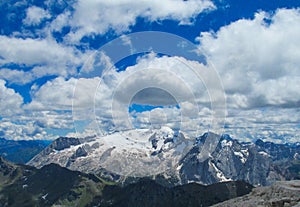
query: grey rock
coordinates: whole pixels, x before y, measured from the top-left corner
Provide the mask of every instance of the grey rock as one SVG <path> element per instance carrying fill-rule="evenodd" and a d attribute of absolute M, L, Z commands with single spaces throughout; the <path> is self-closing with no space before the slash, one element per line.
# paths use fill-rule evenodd
<path fill-rule="evenodd" d="M 257 206 L 266 207 L 285 207 L 300 206 L 300 180 L 294 180 L 290 181 L 285 181 L 277 182 L 271 186 L 265 187 L 258 187 L 253 189 L 251 193 L 244 196 L 233 199 L 214 205 L 214 207 L 240 207 L 238 206 L 249 207 Z"/>
<path fill-rule="evenodd" d="M 300 150 L 299 145 L 283 144 L 276 144 L 259 140 L 255 143 L 241 143 L 227 135 L 221 136 L 219 142 L 216 147 L 206 160 L 199 159 L 199 155 L 203 149 L 204 143 L 208 137 L 207 133 L 196 139 L 195 145 L 179 163 L 181 167 L 179 171 L 179 175 L 181 179 L 181 183 L 186 183 L 194 181 L 207 185 L 217 182 L 220 182 L 232 180 L 243 180 L 255 186 L 263 186 L 270 185 L 276 181 L 282 180 L 297 179 L 297 173 L 291 173 L 289 168 L 292 166 L 294 161 L 299 161 L 298 156 Z"/>

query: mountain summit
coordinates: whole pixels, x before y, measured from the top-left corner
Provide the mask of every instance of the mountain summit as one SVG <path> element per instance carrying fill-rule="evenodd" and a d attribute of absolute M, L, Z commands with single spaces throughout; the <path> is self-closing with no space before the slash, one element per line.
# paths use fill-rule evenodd
<path fill-rule="evenodd" d="M 167 127 L 163 127 L 159 129 L 137 129 L 113 133 L 102 137 L 92 137 L 80 139 L 72 138 L 69 139 L 64 137 L 58 138 L 43 151 L 32 159 L 28 164 L 38 167 L 41 167 L 53 162 L 73 170 L 77 170 L 96 174 L 105 169 L 110 172 L 124 176 L 142 177 L 155 175 L 174 168 L 188 151 L 192 148 L 193 141 L 189 139 L 181 132 L 177 133 Z"/>

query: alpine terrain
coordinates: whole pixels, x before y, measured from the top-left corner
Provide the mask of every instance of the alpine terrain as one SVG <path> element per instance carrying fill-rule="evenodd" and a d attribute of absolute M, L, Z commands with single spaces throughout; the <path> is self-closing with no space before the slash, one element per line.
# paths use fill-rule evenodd
<path fill-rule="evenodd" d="M 33 158 L 28 164 L 35 167 L 40 168 L 51 163 L 55 163 L 72 170 L 80 171 L 86 173 L 92 173 L 103 176 L 113 181 L 132 182 L 140 177 L 148 177 L 158 180 L 163 180 L 163 185 L 173 186 L 195 182 L 206 185 L 221 182 L 242 180 L 256 186 L 266 186 L 280 180 L 300 179 L 300 143 L 288 144 L 277 144 L 258 140 L 254 143 L 241 143 L 233 139 L 228 135 L 221 136 L 211 133 L 209 138 L 215 137 L 217 141 L 215 149 L 211 150 L 205 160 L 201 155 L 201 151 L 208 147 L 204 144 L 208 138 L 209 132 L 203 135 L 194 139 L 189 138 L 182 133 L 176 133 L 171 129 L 164 127 L 164 128 L 153 130 L 131 130 L 123 132 L 117 132 L 103 137 L 71 138 L 61 137 L 56 140 L 40 153 Z"/>

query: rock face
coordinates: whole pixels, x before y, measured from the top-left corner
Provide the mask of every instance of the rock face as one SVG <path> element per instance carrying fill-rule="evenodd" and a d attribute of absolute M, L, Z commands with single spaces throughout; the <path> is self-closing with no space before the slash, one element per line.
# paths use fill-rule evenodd
<path fill-rule="evenodd" d="M 55 140 L 55 141 L 51 143 L 47 149 L 50 150 L 58 150 L 58 151 L 68 148 L 72 146 L 75 146 L 80 144 L 80 140 L 76 138 L 62 137 L 59 138 Z"/>
<path fill-rule="evenodd" d="M 300 179 L 300 145 L 296 143 L 294 144 L 277 144 L 258 140 L 254 143 L 241 143 L 227 135 L 220 136 L 212 133 L 206 133 L 202 136 L 194 139 L 187 139 L 183 133 L 176 134 L 171 130 L 165 128 L 157 131 L 141 130 L 133 130 L 109 135 L 104 137 L 84 139 L 66 138 L 60 138 L 31 160 L 28 164 L 40 168 L 45 165 L 52 163 L 56 163 L 72 170 L 76 170 L 87 173 L 93 173 L 101 175 L 106 175 L 114 181 L 127 178 L 132 181 L 137 177 L 147 177 L 164 178 L 163 183 L 168 178 L 168 186 L 178 185 L 193 182 L 197 182 L 201 184 L 208 185 L 219 182 L 243 180 L 255 186 L 263 186 L 270 185 L 276 181 L 296 179 Z M 206 139 L 214 139 L 217 141 L 212 146 L 207 145 Z"/>
<path fill-rule="evenodd" d="M 281 207 L 300 206 L 300 180 L 294 180 L 290 181 L 285 181 L 277 182 L 271 186 L 265 187 L 260 187 L 253 189 L 251 193 L 247 195 L 238 198 L 232 199 L 213 206 L 215 207 L 237 207 L 241 206 L 246 207 L 251 207 L 256 206 L 267 207 L 272 206 L 277 207 Z"/>
<path fill-rule="evenodd" d="M 241 143 L 231 138 L 227 135 L 222 136 L 215 150 L 210 154 L 209 158 L 203 161 L 198 157 L 202 150 L 204 141 L 207 137 L 207 133 L 198 138 L 196 143 L 193 147 L 181 161 L 179 173 L 182 183 L 186 183 L 192 181 L 197 181 L 204 184 L 209 184 L 222 181 L 235 180 L 243 180 L 256 186 L 264 185 L 263 186 L 269 185 L 278 180 L 295 179 L 299 179 L 299 157 L 296 156 L 300 151 L 300 146 L 297 144 L 292 145 L 282 144 L 276 144 L 259 140 L 255 143 Z"/>

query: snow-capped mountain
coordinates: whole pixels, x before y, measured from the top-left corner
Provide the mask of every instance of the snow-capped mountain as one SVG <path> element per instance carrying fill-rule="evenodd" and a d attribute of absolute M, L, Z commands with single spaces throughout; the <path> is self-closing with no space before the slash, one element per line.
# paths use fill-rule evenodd
<path fill-rule="evenodd" d="M 113 133 L 102 137 L 91 137 L 83 139 L 69 138 L 60 138 L 56 140 L 46 149 L 31 160 L 28 164 L 38 167 L 51 163 L 55 163 L 73 170 L 77 170 L 90 173 L 98 173 L 104 169 L 115 174 L 125 176 L 142 177 L 154 175 L 167 171 L 176 167 L 180 160 L 189 150 L 192 146 L 192 141 L 186 137 L 183 133 L 176 133 L 171 129 L 167 127 L 163 127 L 160 129 L 137 129 Z"/>
<path fill-rule="evenodd" d="M 219 182 L 241 180 L 257 186 L 262 185 L 268 185 L 278 180 L 294 179 L 300 176 L 298 171 L 300 163 L 300 144 L 276 144 L 259 140 L 254 143 L 241 143 L 227 135 L 220 136 L 212 133 L 205 133 L 203 136 L 191 139 L 182 133 L 176 133 L 170 128 L 164 127 L 160 129 L 140 129 L 118 132 L 102 137 L 88 137 L 83 139 L 69 138 L 62 137 L 56 140 L 43 151 L 32 159 L 28 164 L 39 168 L 50 163 L 56 163 L 64 167 L 74 170 L 90 173 L 103 174 L 103 172 L 110 175 L 111 179 L 119 179 L 120 177 L 141 177 L 162 176 L 170 180 L 173 185 L 197 182 L 206 185 Z"/>

